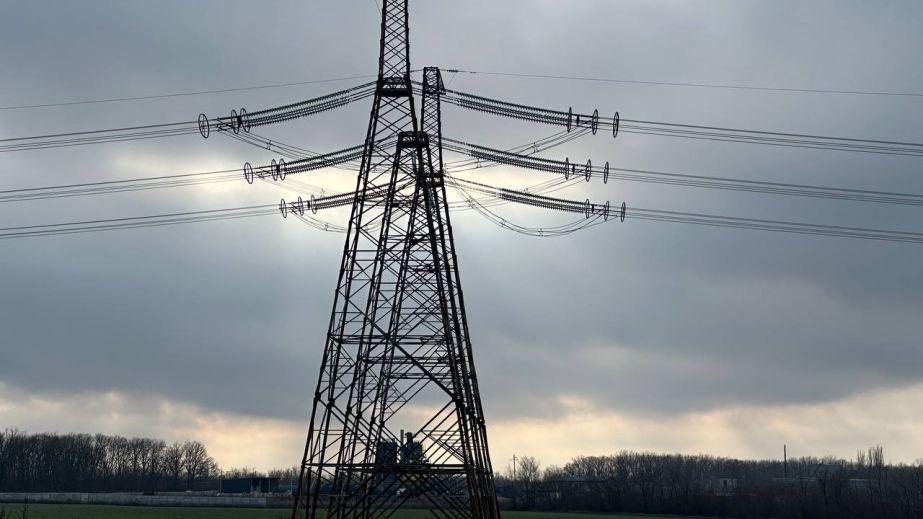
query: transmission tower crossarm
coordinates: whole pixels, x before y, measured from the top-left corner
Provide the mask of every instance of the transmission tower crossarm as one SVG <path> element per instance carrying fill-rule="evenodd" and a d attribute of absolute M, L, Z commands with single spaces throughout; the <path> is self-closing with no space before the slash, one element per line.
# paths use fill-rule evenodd
<path fill-rule="evenodd" d="M 480 161 L 509 165 L 527 169 L 563 175 L 567 178 L 578 173 L 578 166 L 568 160 L 560 161 L 491 148 L 454 139 L 443 137 L 443 147 L 447 150 L 466 155 Z M 580 167 L 579 173 L 584 175 L 588 172 L 584 167 Z M 592 169 L 589 172 L 592 176 Z"/>
<path fill-rule="evenodd" d="M 214 118 L 210 120 L 204 113 L 199 115 L 198 122 L 199 131 L 203 137 L 207 138 L 211 131 L 237 133 L 242 132 L 249 133 L 251 128 L 268 125 L 305 117 L 343 107 L 353 102 L 371 97 L 375 92 L 375 82 L 368 82 L 353 87 L 307 100 L 272 108 L 249 112 L 244 108 L 232 109 L 229 116 Z"/>
<path fill-rule="evenodd" d="M 364 195 L 356 191 L 318 197 L 315 195 L 310 195 L 307 199 L 299 195 L 296 200 L 287 201 L 281 198 L 278 208 L 282 216 L 286 218 L 289 214 L 303 216 L 309 213 L 315 214 L 319 211 L 341 207 L 354 204 L 358 197 L 363 196 L 370 198 L 384 196 L 384 190 L 368 191 Z"/>
<path fill-rule="evenodd" d="M 361 159 L 364 153 L 365 146 L 364 144 L 302 159 L 286 162 L 283 157 L 278 160 L 273 159 L 270 164 L 254 167 L 248 162 L 244 165 L 243 171 L 245 180 L 251 185 L 255 179 L 271 179 L 275 181 L 284 181 L 288 175 L 307 172 L 335 166 Z"/>
<path fill-rule="evenodd" d="M 614 137 L 619 133 L 620 117 L 617 111 L 611 119 L 601 118 L 598 109 L 591 114 L 585 113 L 575 113 L 571 107 L 568 111 L 562 111 L 499 100 L 454 90 L 447 90 L 443 100 L 458 107 L 516 119 L 563 127 L 569 131 L 579 128 L 589 128 L 595 135 L 600 128 L 608 128 Z"/>
<path fill-rule="evenodd" d="M 589 199 L 582 201 L 547 196 L 514 189 L 503 188 L 459 178 L 452 176 L 448 182 L 465 191 L 474 191 L 504 201 L 552 210 L 564 212 L 583 214 L 588 218 L 595 215 L 602 216 L 606 221 L 610 218 L 619 218 L 624 221 L 626 206 L 624 202 L 620 208 L 611 208 L 609 201 L 602 203 L 591 203 Z"/>

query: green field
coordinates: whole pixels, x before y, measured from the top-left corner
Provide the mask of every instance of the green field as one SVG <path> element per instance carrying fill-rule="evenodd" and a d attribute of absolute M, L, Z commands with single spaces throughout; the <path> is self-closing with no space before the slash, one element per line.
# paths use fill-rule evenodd
<path fill-rule="evenodd" d="M 279 519 L 288 518 L 290 512 L 286 510 L 198 508 L 145 507 L 84 505 L 53 505 L 29 504 L 27 512 L 27 519 Z M 502 517 L 512 519 L 653 519 L 655 516 L 625 515 L 607 515 L 564 513 L 525 512 L 505 512 Z M 7 504 L 0 504 L 0 509 L 6 512 L 4 519 L 21 519 L 23 514 L 23 505 Z M 397 515 L 397 519 L 423 519 L 431 517 L 426 511 L 408 510 Z M 665 516 L 656 516 L 658 519 L 665 519 Z"/>

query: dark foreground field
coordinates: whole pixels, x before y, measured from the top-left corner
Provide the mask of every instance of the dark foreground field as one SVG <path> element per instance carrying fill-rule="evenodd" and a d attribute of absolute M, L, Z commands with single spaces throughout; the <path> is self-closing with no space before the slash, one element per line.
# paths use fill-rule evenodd
<path fill-rule="evenodd" d="M 290 512 L 283 510 L 251 509 L 194 508 L 146 507 L 90 505 L 50 505 L 36 504 L 29 505 L 25 515 L 29 519 L 287 519 Z M 503 517 L 511 519 L 653 519 L 655 516 L 625 515 L 606 515 L 532 512 L 504 512 Z M 23 505 L 7 504 L 0 504 L 0 518 L 5 513 L 4 519 L 20 519 L 23 515 Z M 426 511 L 408 510 L 397 515 L 395 519 L 423 519 L 431 517 Z M 665 519 L 665 516 L 656 516 L 658 519 Z"/>

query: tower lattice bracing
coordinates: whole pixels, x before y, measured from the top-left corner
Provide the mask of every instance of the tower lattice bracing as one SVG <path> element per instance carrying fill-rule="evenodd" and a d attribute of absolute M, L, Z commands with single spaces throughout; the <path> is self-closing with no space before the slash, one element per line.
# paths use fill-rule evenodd
<path fill-rule="evenodd" d="M 312 412 L 293 516 L 362 517 L 388 517 L 395 509 L 410 505 L 426 508 L 436 517 L 498 518 L 484 421 L 472 355 L 443 176 L 440 98 L 444 91 L 439 69 L 425 69 L 422 88 L 415 87 L 410 75 L 407 0 L 383 0 L 379 74 L 336 291 Z M 422 92 L 422 110 L 418 120 L 414 105 L 414 91 Z"/>

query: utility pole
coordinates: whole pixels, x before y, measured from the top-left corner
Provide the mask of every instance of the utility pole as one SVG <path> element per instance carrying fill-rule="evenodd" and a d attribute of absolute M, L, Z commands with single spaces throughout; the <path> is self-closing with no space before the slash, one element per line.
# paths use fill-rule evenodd
<path fill-rule="evenodd" d="M 517 505 L 518 487 L 516 475 L 516 468 L 517 456 L 514 454 L 511 459 L 512 463 L 513 494 L 513 506 L 514 510 L 517 509 Z"/>
<path fill-rule="evenodd" d="M 783 446 L 783 479 L 787 479 L 788 475 L 787 474 L 787 446 L 785 443 Z"/>

